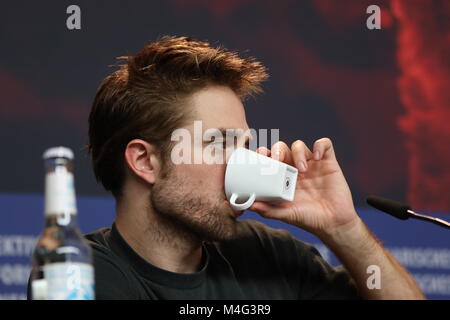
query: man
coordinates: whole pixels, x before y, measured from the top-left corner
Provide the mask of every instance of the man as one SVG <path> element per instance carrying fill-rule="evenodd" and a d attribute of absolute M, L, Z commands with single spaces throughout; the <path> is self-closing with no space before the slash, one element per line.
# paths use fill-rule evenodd
<path fill-rule="evenodd" d="M 350 191 L 335 157 L 332 142 L 327 138 L 317 140 L 311 150 L 299 139 L 290 146 L 278 141 L 271 149 L 259 148 L 258 152 L 297 167 L 299 171 L 295 200 L 277 205 L 256 202 L 250 209 L 267 218 L 277 219 L 306 230 L 318 236 L 341 260 L 345 268 L 334 268 L 327 264 L 313 247 L 294 238 L 287 231 L 275 230 L 254 221 L 236 221 L 240 213 L 231 208 L 224 194 L 224 176 L 226 163 L 174 163 L 171 151 L 174 145 L 171 136 L 176 129 L 183 128 L 193 133 L 195 121 L 202 121 L 202 129 L 248 130 L 243 103 L 245 98 L 261 91 L 260 83 L 267 78 L 265 68 L 252 58 L 243 59 L 223 48 L 213 48 L 207 43 L 185 38 L 164 37 L 144 47 L 137 55 L 126 58 L 126 63 L 104 80 L 96 94 L 89 120 L 89 147 L 96 177 L 116 198 L 116 219 L 111 229 L 105 228 L 86 236 L 94 248 L 97 299 L 357 299 L 422 299 L 423 295 L 411 276 L 382 246 L 365 226 L 355 211 Z M 381 288 L 372 290 L 367 287 L 367 267 L 377 265 L 381 272 Z M 225 135 L 221 141 L 207 141 L 195 148 L 224 143 L 225 148 L 218 148 L 218 153 L 231 146 L 245 146 L 249 139 L 244 136 L 230 143 Z"/>

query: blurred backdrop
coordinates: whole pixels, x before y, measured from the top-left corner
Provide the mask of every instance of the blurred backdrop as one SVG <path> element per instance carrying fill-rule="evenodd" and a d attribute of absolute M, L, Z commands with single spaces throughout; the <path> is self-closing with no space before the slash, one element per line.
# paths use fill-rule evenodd
<path fill-rule="evenodd" d="M 450 0 L 281 0 L 256 0 L 78 1 L 16 1 L 2 4 L 0 13 L 0 133 L 2 150 L 0 160 L 0 299 L 22 299 L 29 270 L 29 255 L 43 221 L 43 166 L 41 155 L 46 148 L 57 145 L 66 145 L 75 151 L 75 177 L 83 232 L 110 225 L 114 217 L 114 204 L 111 197 L 96 183 L 84 146 L 87 141 L 87 118 L 96 89 L 102 79 L 113 71 L 118 56 L 135 54 L 142 46 L 162 35 L 191 36 L 255 57 L 266 65 L 271 77 L 264 85 L 264 94 L 246 103 L 247 120 L 251 128 L 280 128 L 280 138 L 288 144 L 299 138 L 311 145 L 318 138 L 329 137 L 333 140 L 337 156 L 351 189 L 359 213 L 380 238 L 414 274 L 430 298 L 450 299 L 450 232 L 418 222 L 399 222 L 365 207 L 365 196 L 375 194 L 407 202 L 415 209 L 448 219 L 450 211 L 450 125 Z M 366 8 L 373 3 L 381 7 L 381 30 L 368 30 Z M 74 4 L 81 8 L 81 30 L 70 30 L 66 27 L 67 7 Z M 271 221 L 265 223 L 288 229 L 301 239 L 316 244 L 333 264 L 335 259 L 315 238 L 303 232 Z M 250 212 L 244 218 L 261 219 Z"/>

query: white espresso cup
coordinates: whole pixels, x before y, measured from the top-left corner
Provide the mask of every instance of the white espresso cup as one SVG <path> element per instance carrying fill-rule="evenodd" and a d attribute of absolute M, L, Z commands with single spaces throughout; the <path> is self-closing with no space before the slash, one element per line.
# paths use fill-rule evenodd
<path fill-rule="evenodd" d="M 225 193 L 233 209 L 238 210 L 246 210 L 256 201 L 276 202 L 281 201 L 290 201 L 294 200 L 295 189 L 297 180 L 298 170 L 294 167 L 244 148 L 237 148 L 231 155 L 228 160 L 225 175 Z"/>

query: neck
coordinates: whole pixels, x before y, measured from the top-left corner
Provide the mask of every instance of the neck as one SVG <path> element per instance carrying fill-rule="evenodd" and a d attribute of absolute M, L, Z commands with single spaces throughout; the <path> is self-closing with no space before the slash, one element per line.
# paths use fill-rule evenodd
<path fill-rule="evenodd" d="M 166 218 L 147 205 L 149 197 L 144 196 L 140 199 L 134 199 L 128 200 L 123 198 L 117 202 L 116 211 L 116 226 L 119 232 L 129 246 L 145 260 L 158 268 L 177 273 L 192 273 L 197 271 L 201 268 L 202 246 L 202 241 L 186 230 L 181 226 Z"/>

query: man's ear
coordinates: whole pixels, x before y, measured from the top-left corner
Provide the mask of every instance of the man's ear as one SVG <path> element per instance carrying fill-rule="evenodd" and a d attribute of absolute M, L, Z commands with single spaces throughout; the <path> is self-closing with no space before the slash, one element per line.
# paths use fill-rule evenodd
<path fill-rule="evenodd" d="M 157 155 L 155 147 L 151 144 L 143 140 L 139 139 L 133 139 L 126 146 L 124 158 L 125 158 L 125 162 L 130 171 L 142 179 L 146 182 L 150 184 L 154 184 L 157 176 L 160 165 Z"/>

